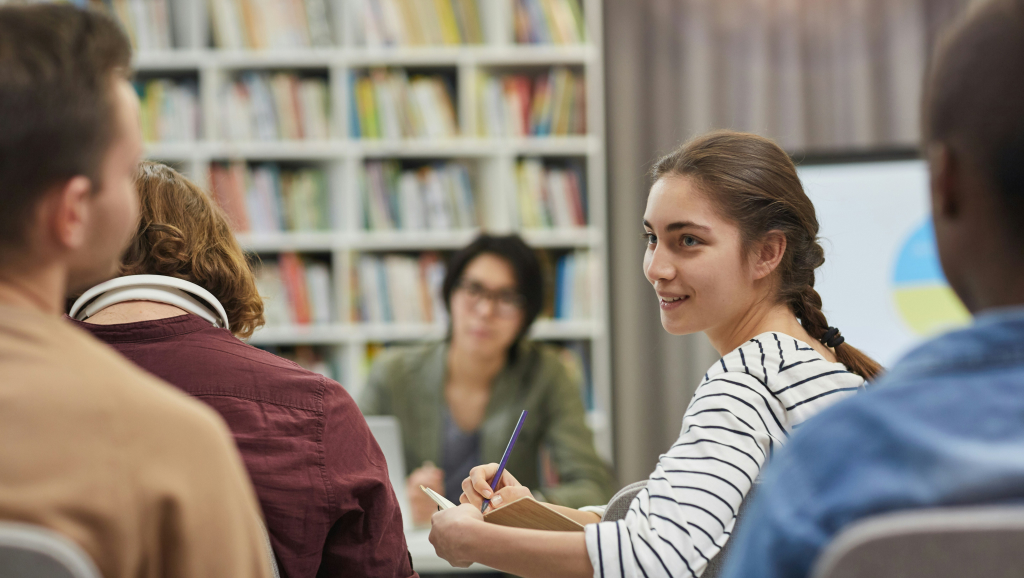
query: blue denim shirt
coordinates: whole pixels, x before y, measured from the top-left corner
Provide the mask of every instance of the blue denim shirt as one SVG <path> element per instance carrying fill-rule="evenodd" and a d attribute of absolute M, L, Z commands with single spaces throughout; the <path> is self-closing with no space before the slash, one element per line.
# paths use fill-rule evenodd
<path fill-rule="evenodd" d="M 865 393 L 835 405 L 807 422 L 775 457 L 762 476 L 763 485 L 738 527 L 724 573 L 727 578 L 807 576 L 821 551 L 843 527 L 861 518 L 889 511 L 943 505 L 1024 502 L 1024 307 L 979 315 L 971 327 L 941 336 L 914 349 Z"/>

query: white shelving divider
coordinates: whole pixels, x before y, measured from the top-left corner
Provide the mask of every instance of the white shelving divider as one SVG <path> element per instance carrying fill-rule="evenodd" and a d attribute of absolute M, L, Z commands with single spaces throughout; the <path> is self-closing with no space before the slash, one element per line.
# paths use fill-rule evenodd
<path fill-rule="evenodd" d="M 483 228 L 492 233 L 519 232 L 533 247 L 560 250 L 585 249 L 592 254 L 596 273 L 592 287 L 593 318 L 585 321 L 537 320 L 530 334 L 537 340 L 590 342 L 589 371 L 594 405 L 588 416 L 600 455 L 612 462 L 611 389 L 607 254 L 607 238 L 601 0 L 581 0 L 587 27 L 587 42 L 577 45 L 516 45 L 512 24 L 513 0 L 479 0 L 486 43 L 477 45 L 370 48 L 356 45 L 358 0 L 328 0 L 336 47 L 297 50 L 222 50 L 211 47 L 208 0 L 174 0 L 172 16 L 179 40 L 175 50 L 136 54 L 134 69 L 146 77 L 191 75 L 198 79 L 202 121 L 200 141 L 184 143 L 148 143 L 147 157 L 175 164 L 208 189 L 210 162 L 232 160 L 313 163 L 326 169 L 330 186 L 332 231 L 238 235 L 245 249 L 267 255 L 286 251 L 328 253 L 333 270 L 335 323 L 324 326 L 262 327 L 250 340 L 254 345 L 315 345 L 328 348 L 339 370 L 342 383 L 355 395 L 364 384 L 367 344 L 379 342 L 411 342 L 443 338 L 446 328 L 439 325 L 387 325 L 350 322 L 351 260 L 361 252 L 452 251 L 468 243 L 480 230 L 408 232 L 362 231 L 357 173 L 364 159 L 463 159 L 477 163 L 476 193 Z M 327 77 L 330 94 L 332 139 L 324 141 L 228 142 L 218 139 L 218 86 L 241 70 L 315 70 Z M 352 138 L 349 128 L 350 71 L 379 66 L 447 68 L 454 72 L 460 137 L 446 140 L 367 140 Z M 481 71 L 496 69 L 535 69 L 561 64 L 584 71 L 587 135 L 563 137 L 481 138 L 476 133 L 475 78 Z M 515 160 L 524 156 L 584 160 L 589 226 L 577 229 L 516 230 L 509 221 L 507 206 L 515 200 Z"/>

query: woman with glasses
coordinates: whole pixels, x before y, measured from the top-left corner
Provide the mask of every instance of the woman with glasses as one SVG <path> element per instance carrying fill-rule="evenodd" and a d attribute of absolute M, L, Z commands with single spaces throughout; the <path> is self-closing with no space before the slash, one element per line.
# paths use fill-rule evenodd
<path fill-rule="evenodd" d="M 522 484 L 532 489 L 534 496 L 559 505 L 577 507 L 606 502 L 612 491 L 610 474 L 595 452 L 592 433 L 587 426 L 578 380 L 573 379 L 555 349 L 526 340 L 528 330 L 542 308 L 543 286 L 539 263 L 533 251 L 516 235 L 501 237 L 482 235 L 452 258 L 443 285 L 443 298 L 451 318 L 448 338 L 440 342 L 386 351 L 375 364 L 358 404 L 366 415 L 394 415 L 401 421 L 413 522 L 417 525 L 426 524 L 437 507 L 417 486 L 427 486 L 457 503 L 462 492 L 461 483 L 473 466 L 500 459 L 522 409 L 530 411 L 508 464 Z M 540 452 L 546 447 L 558 477 L 556 485 L 542 481 Z"/>

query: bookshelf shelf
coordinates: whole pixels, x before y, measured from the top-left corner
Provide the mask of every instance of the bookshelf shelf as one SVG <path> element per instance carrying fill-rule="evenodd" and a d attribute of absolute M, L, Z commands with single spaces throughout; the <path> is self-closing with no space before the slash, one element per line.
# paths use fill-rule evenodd
<path fill-rule="evenodd" d="M 497 138 L 410 139 L 396 140 L 374 139 L 341 139 L 314 141 L 264 141 L 246 142 L 210 141 L 146 143 L 146 156 L 163 160 L 187 160 L 195 158 L 273 160 L 329 160 L 347 158 L 382 157 L 393 158 L 447 158 L 454 157 L 477 158 L 501 155 L 524 156 L 584 156 L 600 150 L 603 144 L 594 136 Z"/>
<path fill-rule="evenodd" d="M 514 0 L 478 0 L 484 42 L 479 44 L 372 47 L 362 43 L 366 30 L 357 9 L 366 0 L 326 0 L 331 46 L 299 49 L 224 49 L 212 47 L 210 37 L 219 38 L 210 3 L 226 0 L 174 0 L 172 15 L 174 50 L 139 50 L 133 63 L 141 82 L 171 80 L 194 88 L 194 109 L 199 111 L 197 141 L 147 142 L 146 156 L 173 164 L 204 186 L 242 181 L 240 203 L 266 202 L 266 187 L 251 198 L 258 175 L 277 174 L 278 211 L 294 213 L 287 180 L 300 173 L 317 183 L 315 207 L 325 219 L 312 226 L 249 219 L 254 230 L 238 235 L 245 250 L 258 254 L 265 271 L 282 271 L 297 262 L 314 263 L 319 285 L 321 324 L 295 325 L 295 317 L 277 315 L 250 338 L 253 344 L 282 350 L 312 345 L 335 376 L 355 394 L 365 384 L 368 355 L 380 344 L 404 343 L 443 338 L 447 327 L 437 323 L 376 323 L 348 321 L 360 316 L 361 266 L 366 263 L 420 263 L 466 245 L 481 229 L 496 233 L 519 232 L 530 245 L 547 253 L 556 268 L 571 260 L 588 281 L 563 281 L 568 296 L 587 304 L 560 319 L 538 319 L 530 333 L 535 339 L 560 343 L 579 353 L 589 380 L 588 417 L 600 455 L 612 460 L 610 346 L 608 336 L 605 158 L 601 0 L 580 0 L 587 41 L 581 44 L 517 44 L 513 27 Z M 451 221 L 456 228 L 478 223 L 474 228 L 410 230 L 365 230 L 373 196 L 363 190 L 369 167 L 380 161 L 414 175 L 452 165 L 465 168 L 476 219 Z M 450 134 L 450 130 L 367 131 L 359 112 L 357 80 L 384 68 L 395 73 L 408 72 L 408 82 L 422 76 L 439 79 L 451 102 L 458 136 L 443 138 L 361 139 L 356 134 Z M 537 83 L 565 68 L 580 80 L 558 100 L 552 87 L 543 106 L 571 115 L 572 130 L 555 122 L 554 113 L 527 130 L 491 130 L 494 111 L 483 105 L 487 80 L 516 74 Z M 523 200 L 535 189 L 522 188 L 520 167 L 530 165 L 574 175 L 579 204 L 566 209 L 577 216 L 567 222 L 548 205 L 548 221 L 525 220 Z M 278 103 L 288 101 L 273 84 L 278 72 L 322 87 L 324 99 L 293 100 L 303 131 L 283 130 L 285 121 L 277 117 Z M 268 122 L 265 107 L 259 113 L 250 78 L 263 78 L 270 88 L 277 134 L 330 136 L 319 140 L 229 140 L 227 135 L 245 139 L 268 135 L 258 127 Z M 584 224 L 577 227 L 523 228 L 522 223 Z M 315 229 L 327 224 L 330 230 L 256 232 L 290 227 Z M 306 127 L 306 112 L 326 113 L 327 131 L 320 115 Z M 550 136 L 483 137 L 487 134 L 546 134 Z M 150 102 L 149 111 L 163 111 L 166 103 Z M 539 92 L 527 92 L 527 104 L 537 102 Z M 251 108 L 235 116 L 235 102 Z"/>
<path fill-rule="evenodd" d="M 208 67 L 225 69 L 300 68 L 326 68 L 332 66 L 347 66 L 356 68 L 390 66 L 469 66 L 580 65 L 598 62 L 600 56 L 596 47 L 590 45 L 542 46 L 508 44 L 500 46 L 475 45 L 461 46 L 435 46 L 372 48 L 353 47 L 277 50 L 241 50 L 205 49 L 158 51 L 143 51 L 136 55 L 133 65 L 138 71 L 158 71 Z"/>
<path fill-rule="evenodd" d="M 247 251 L 268 253 L 289 251 L 304 252 L 329 252 L 334 250 L 373 251 L 455 250 L 466 245 L 479 233 L 479 229 L 445 231 L 437 230 L 410 231 L 404 230 L 382 231 L 243 233 L 238 235 L 239 242 Z M 518 231 L 531 246 L 550 249 L 599 247 L 603 240 L 602 232 L 595 228 L 573 229 L 526 229 Z"/>
<path fill-rule="evenodd" d="M 443 338 L 448 327 L 440 324 L 380 324 L 356 323 L 350 324 L 273 326 L 263 327 L 251 337 L 250 343 L 254 345 L 329 345 L 341 342 L 355 344 L 370 342 L 410 342 Z M 603 333 L 598 323 L 591 321 L 568 321 L 541 319 L 536 321 L 530 332 L 531 337 L 541 340 L 588 340 L 602 336 Z"/>

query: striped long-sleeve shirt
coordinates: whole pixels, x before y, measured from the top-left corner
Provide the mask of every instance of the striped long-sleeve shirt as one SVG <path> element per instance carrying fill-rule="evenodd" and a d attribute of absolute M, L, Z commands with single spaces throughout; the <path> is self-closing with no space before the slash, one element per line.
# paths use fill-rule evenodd
<path fill-rule="evenodd" d="M 646 487 L 633 501 L 624 520 L 586 525 L 586 544 L 596 578 L 684 576 L 698 576 L 730 537 L 740 504 L 762 468 L 795 427 L 823 409 L 864 387 L 864 379 L 848 371 L 843 364 L 828 362 L 810 346 L 782 333 L 763 333 L 725 356 L 709 369 L 686 411 L 679 440 L 661 457 Z"/>

